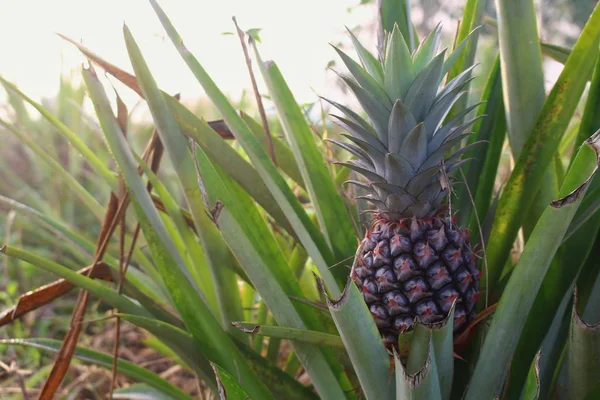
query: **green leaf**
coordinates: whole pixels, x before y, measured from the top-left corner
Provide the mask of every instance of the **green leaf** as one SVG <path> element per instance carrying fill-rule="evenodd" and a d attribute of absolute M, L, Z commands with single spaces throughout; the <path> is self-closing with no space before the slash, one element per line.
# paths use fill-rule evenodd
<path fill-rule="evenodd" d="M 206 382 L 216 389 L 213 372 L 208 362 L 195 342 L 191 334 L 167 323 L 146 318 L 120 314 L 122 318 L 146 330 L 168 345 L 184 360 L 192 366 L 201 378 L 207 377 Z M 277 398 L 301 400 L 314 398 L 314 392 L 303 386 L 292 377 L 281 371 L 278 367 L 256 353 L 248 346 L 246 341 L 235 340 L 236 345 L 247 361 L 264 382 L 268 382 L 270 388 Z"/>
<path fill-rule="evenodd" d="M 212 162 L 216 163 L 226 171 L 274 218 L 276 222 L 293 235 L 293 231 L 285 215 L 275 199 L 271 194 L 255 168 L 213 130 L 207 122 L 198 118 L 171 96 L 164 94 L 166 101 L 182 129 L 182 133 L 200 145 L 210 158 Z M 279 147 L 275 139 L 274 144 L 276 153 Z M 261 137 L 260 144 L 264 141 Z"/>
<path fill-rule="evenodd" d="M 502 80 L 504 85 L 504 99 L 510 144 L 515 158 L 518 158 L 541 112 L 545 98 L 541 51 L 537 29 L 536 16 L 532 0 L 515 1 L 507 0 L 495 0 L 499 16 L 499 22 L 498 30 L 501 59 Z"/>
<path fill-rule="evenodd" d="M 500 18 L 499 32 L 502 78 L 504 87 L 503 92 L 509 142 L 514 158 L 518 158 L 529 136 L 535 134 L 533 130 L 544 106 L 545 94 L 540 43 L 537 31 L 537 23 L 533 0 L 527 0 L 516 2 L 509 0 L 496 0 Z M 546 206 L 555 197 L 558 190 L 558 183 L 554 168 L 550 169 L 546 168 L 546 172 L 542 180 L 543 184 L 529 190 L 530 204 L 522 206 L 528 210 L 523 221 L 525 240 Z"/>
<path fill-rule="evenodd" d="M 361 44 L 351 30 L 347 29 L 353 43 L 354 48 L 358 55 L 362 65 L 369 73 L 379 84 L 383 84 L 383 71 L 381 63 Z"/>
<path fill-rule="evenodd" d="M 243 332 L 255 335 L 303 342 L 318 345 L 343 348 L 344 344 L 339 336 L 327 333 L 302 329 L 293 328 L 278 326 L 260 325 L 250 322 L 233 322 L 232 324 Z"/>
<path fill-rule="evenodd" d="M 549 57 L 562 64 L 565 64 L 572 50 L 568 48 L 554 44 L 549 43 L 542 41 L 540 41 L 541 50 L 544 55 Z M 496 28 L 498 27 L 498 23 L 496 19 L 485 16 L 483 21 L 487 24 Z"/>
<path fill-rule="evenodd" d="M 404 99 L 409 89 L 415 78 L 416 74 L 410 51 L 398 25 L 394 25 L 394 28 L 388 40 L 384 63 L 385 79 L 384 85 L 389 98 L 394 102 L 400 99 Z"/>
<path fill-rule="evenodd" d="M 142 382 L 164 394 L 174 399 L 191 400 L 192 398 L 176 387 L 156 374 L 132 363 L 124 360 L 119 359 L 117 364 L 118 372 L 123 374 L 139 382 Z M 48 339 L 3 339 L 0 343 L 4 344 L 26 346 L 57 353 L 61 347 L 62 342 L 58 340 Z M 78 346 L 75 351 L 74 357 L 84 361 L 90 362 L 111 370 L 113 363 L 113 355 L 99 352 Z"/>
<path fill-rule="evenodd" d="M 457 45 L 445 63 L 444 70 L 449 72 L 447 80 L 448 82 L 473 65 L 479 36 L 479 27 L 487 1 L 483 0 L 467 0 L 462 14 L 458 31 L 455 41 Z M 458 110 L 463 107 L 457 107 Z"/>
<path fill-rule="evenodd" d="M 199 170 L 211 204 L 216 204 L 217 199 L 222 205 L 216 221 L 225 240 L 250 279 L 254 287 L 270 310 L 279 325 L 300 329 L 315 329 L 318 324 L 314 311 L 305 305 L 295 305 L 289 297 L 302 297 L 300 286 L 289 268 L 284 257 L 273 235 L 251 200 L 234 182 L 215 168 L 202 151 L 198 149 Z M 319 348 L 299 342 L 292 342 L 294 349 L 311 378 L 318 392 L 323 397 L 344 398 L 343 391 L 350 388 L 340 367 L 334 363 L 330 363 Z"/>
<path fill-rule="evenodd" d="M 424 67 L 430 63 L 436 54 L 437 50 L 439 47 L 441 36 L 441 23 L 440 22 L 425 38 L 416 50 L 414 56 L 414 67 L 416 71 L 421 71 Z"/>
<path fill-rule="evenodd" d="M 215 290 L 221 289 L 220 285 L 215 288 L 215 282 L 212 282 L 210 272 L 207 265 L 204 251 L 198 242 L 195 235 L 188 226 L 175 199 L 171 195 L 163 184 L 141 158 L 136 156 L 137 160 L 162 202 L 162 203 L 177 229 L 177 233 L 185 245 L 185 251 L 189 252 L 190 260 L 193 267 L 191 271 L 195 282 L 204 294 L 213 311 L 218 312 L 220 307 L 227 305 L 228 301 L 223 302 L 220 295 L 218 304 Z M 227 265 L 227 261 L 231 261 L 226 259 L 220 266 Z M 223 319 L 223 323 L 229 322 L 227 319 Z M 214 246 L 218 248 L 218 242 Z M 228 314 L 224 313 L 223 318 Z"/>
<path fill-rule="evenodd" d="M 341 297 L 336 299 L 331 299 L 326 292 L 322 281 L 317 277 L 318 283 L 327 300 L 328 307 L 345 346 L 360 383 L 362 391 L 367 399 L 385 400 L 394 398 L 393 387 L 394 383 L 389 378 L 389 356 L 384 346 L 377 328 L 373 322 L 372 317 L 355 284 L 349 279 Z"/>
<path fill-rule="evenodd" d="M 433 400 L 438 399 L 442 399 L 441 394 L 435 354 L 432 335 L 432 331 L 425 327 L 421 324 L 417 324 L 415 331 L 410 342 L 410 349 L 406 366 L 400 361 L 400 357 L 396 352 L 394 357 L 396 373 L 396 400 L 410 399 L 421 400 L 429 399 Z"/>
<path fill-rule="evenodd" d="M 528 314 L 548 269 L 567 229 L 587 189 L 600 161 L 600 130 L 580 148 L 576 159 L 566 177 L 560 192 L 561 199 L 555 201 L 546 209 L 535 228 L 508 282 L 501 298 L 482 348 L 466 393 L 466 400 L 488 398 L 492 398 L 499 390 L 516 348 Z"/>
<path fill-rule="evenodd" d="M 83 259 L 81 260 L 87 263 L 92 256 L 96 248 L 96 244 L 92 241 L 86 238 L 61 222 L 41 212 L 16 201 L 0 195 L 0 204 L 16 211 L 33 219 L 39 224 L 46 227 L 55 234 L 66 239 L 65 242 L 75 244 L 69 248 Z M 130 269 L 128 273 L 124 288 L 126 294 L 132 284 L 140 294 L 137 296 L 138 300 L 143 299 L 144 306 L 148 308 L 148 305 L 142 297 L 152 299 L 158 303 L 165 303 L 166 301 L 162 292 L 156 289 L 162 282 L 153 265 L 145 258 L 149 263 L 144 263 L 144 269 L 152 281 L 151 287 L 149 286 L 148 277 L 135 269 Z M 104 257 L 108 265 L 117 271 L 119 263 L 117 259 L 107 252 Z M 139 260 L 137 256 L 144 255 L 138 248 L 134 253 L 134 259 Z M 126 245 L 130 245 L 130 242 L 126 236 Z"/>
<path fill-rule="evenodd" d="M 340 49 L 336 47 L 333 48 L 338 54 L 351 74 L 361 87 L 371 93 L 373 93 L 380 102 L 389 108 L 392 106 L 392 102 L 382 87 L 376 79 L 371 76 L 368 72 L 355 61 Z M 410 61 L 410 54 L 407 55 Z M 386 83 L 386 89 L 388 86 Z"/>
<path fill-rule="evenodd" d="M 198 118 L 171 95 L 163 92 L 164 98 L 180 127 L 183 134 L 197 142 L 207 153 L 213 162 L 217 163 L 231 175 L 280 225 L 293 234 L 286 217 L 253 166 L 247 161 L 234 149 L 205 121 Z M 134 76 L 109 63 L 88 49 L 76 42 L 66 39 L 71 43 L 75 45 L 81 52 L 110 73 L 117 79 L 141 95 L 143 95 L 136 84 L 137 80 Z M 276 151 L 279 146 L 275 140 Z"/>
<path fill-rule="evenodd" d="M 108 144 L 122 172 L 132 199 L 138 220 L 152 252 L 154 260 L 172 299 L 187 327 L 201 347 L 203 352 L 209 360 L 218 362 L 232 371 L 237 371 L 246 388 L 255 397 L 273 398 L 272 396 L 248 366 L 214 316 L 192 278 L 186 264 L 162 222 L 141 178 L 138 174 L 134 157 L 115 119 L 101 84 L 93 72 L 83 69 L 83 76 L 93 102 Z M 130 39 L 130 32 L 124 27 L 126 38 Z"/>
<path fill-rule="evenodd" d="M 598 54 L 598 39 L 600 35 L 600 7 L 596 6 L 558 80 L 545 103 L 539 118 L 521 154 L 500 198 L 486 251 L 489 266 L 487 276 L 483 275 L 483 280 L 487 280 L 487 285 L 493 290 L 499 278 L 519 229 L 525 219 L 534 200 L 532 193 L 536 193 L 544 182 L 542 178 L 553 161 L 562 136 L 569 122 L 585 86 L 587 77 L 594 64 L 594 54 Z M 504 92 L 505 99 L 512 96 Z M 503 80 L 513 78 L 503 76 Z"/>
<path fill-rule="evenodd" d="M 564 242 L 558 252 L 564 255 L 559 262 L 554 262 L 544 278 L 542 285 L 530 312 L 517 348 L 511 369 L 509 383 L 509 394 L 515 395 L 519 394 L 524 381 L 526 372 L 546 334 L 566 293 L 571 292 L 574 283 L 594 245 L 600 226 L 600 213 L 596 213 L 591 219 Z M 582 120 L 576 141 L 577 146 L 584 142 L 600 124 L 600 61 L 598 61 L 588 96 Z M 598 176 L 591 182 L 587 197 L 582 201 L 577 214 L 585 207 L 588 200 L 598 199 L 598 195 L 594 191 L 600 189 L 600 181 Z M 574 151 L 573 158 L 577 155 Z M 572 222 L 569 229 L 573 227 Z"/>
<path fill-rule="evenodd" d="M 324 158 L 315 141 L 312 132 L 279 69 L 276 64 L 272 62 L 262 63 L 260 56 L 256 52 L 262 75 L 267 85 L 270 94 L 275 105 L 287 139 L 290 144 L 309 194 L 321 227 L 338 261 L 344 259 L 355 250 L 357 240 L 351 219 L 337 190 L 325 162 Z"/>
<path fill-rule="evenodd" d="M 292 376 L 281 370 L 278 366 L 254 351 L 246 344 L 236 340 L 239 349 L 255 371 L 260 376 L 262 380 L 269 383 L 269 387 L 272 391 L 277 399 L 304 400 L 318 400 L 318 396 L 311 387 L 304 386 Z"/>
<path fill-rule="evenodd" d="M 411 12 L 411 0 L 378 0 L 380 22 L 379 20 L 382 32 L 378 32 L 380 36 L 378 40 L 380 46 L 383 45 L 385 32 L 392 32 L 396 25 L 397 25 L 408 46 L 411 54 L 416 47 L 418 40 L 412 23 Z"/>
<path fill-rule="evenodd" d="M 203 200 L 196 174 L 194 161 L 188 149 L 188 141 L 183 135 L 177 123 L 174 119 L 145 61 L 137 44 L 129 32 L 125 29 L 125 39 L 129 55 L 138 81 L 148 104 L 159 135 L 178 177 L 191 212 L 196 230 L 204 249 L 204 254 L 209 265 L 212 282 L 207 281 L 205 274 L 198 279 L 205 295 L 208 287 L 208 292 L 213 296 L 217 295 L 222 327 L 229 331 L 229 321 L 237 320 L 243 317 L 236 277 L 231 268 L 223 268 L 223 265 L 230 265 L 235 262 L 226 245 L 222 240 L 218 231 L 208 216 Z M 187 244 L 195 241 L 188 229 L 184 228 L 184 224 L 180 220 L 180 229 L 183 233 L 187 233 Z M 197 250 L 192 256 L 201 257 Z"/>
<path fill-rule="evenodd" d="M 494 192 L 495 180 L 506 135 L 506 123 L 502 93 L 502 86 L 499 57 L 497 57 L 489 77 L 481 100 L 486 102 L 480 105 L 477 111 L 477 115 L 487 115 L 482 119 L 476 121 L 473 127 L 475 133 L 468 138 L 470 144 L 482 140 L 488 141 L 488 143 L 465 152 L 464 158 L 471 160 L 465 167 L 466 185 L 459 185 L 456 189 L 459 203 L 457 207 L 460 212 L 457 216 L 460 226 L 465 226 L 467 221 L 473 238 L 479 237 L 479 230 L 467 188 L 471 191 L 480 223 L 483 224 L 490 208 Z"/>
<path fill-rule="evenodd" d="M 345 279 L 346 272 L 340 269 L 334 270 L 338 275 L 336 279 L 329 268 L 335 261 L 323 237 L 310 220 L 304 209 L 277 170 L 271 159 L 229 102 L 196 59 L 183 44 L 182 40 L 165 14 L 155 1 L 151 0 L 152 5 L 172 42 L 209 97 L 220 112 L 223 118 L 248 155 L 263 181 L 283 211 L 299 240 L 305 248 L 317 266 L 327 284 L 328 289 L 335 295 L 340 295 L 339 282 Z"/>
<path fill-rule="evenodd" d="M 577 311 L 577 301 L 575 300 L 573 307 L 569 345 L 567 382 L 568 382 L 567 390 L 569 398 L 574 400 L 583 399 L 594 390 L 600 380 L 600 323 L 590 324 L 583 320 Z"/>
<path fill-rule="evenodd" d="M 435 359 L 441 398 L 446 399 L 450 398 L 453 383 L 454 371 L 454 350 L 453 337 L 454 317 L 455 307 L 453 306 L 447 317 L 440 323 L 428 327 L 432 330 L 433 349 L 435 354 Z"/>

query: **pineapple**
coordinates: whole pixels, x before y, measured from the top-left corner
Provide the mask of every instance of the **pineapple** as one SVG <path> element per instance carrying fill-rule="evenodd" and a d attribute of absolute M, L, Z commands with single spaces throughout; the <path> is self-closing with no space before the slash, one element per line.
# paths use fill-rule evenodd
<path fill-rule="evenodd" d="M 389 36 L 378 60 L 352 36 L 362 66 L 340 50 L 336 49 L 352 76 L 341 76 L 367 114 L 370 123 L 344 105 L 330 102 L 345 115 L 334 117 L 347 133 L 343 134 L 350 142 L 332 141 L 352 154 L 355 158 L 342 164 L 366 178 L 367 182 L 348 181 L 362 188 L 362 197 L 375 205 L 374 218 L 357 252 L 351 276 L 360 289 L 387 346 L 396 345 L 399 334 L 412 328 L 416 318 L 423 323 L 435 323 L 444 320 L 455 302 L 454 331 L 459 333 L 474 316 L 474 306 L 479 296 L 480 271 L 476 268 L 468 232 L 457 227 L 449 208 L 445 203 L 451 189 L 448 176 L 464 162 L 461 157 L 467 147 L 459 147 L 475 119 L 462 123 L 463 118 L 477 105 L 462 110 L 451 120 L 444 122 L 449 111 L 459 98 L 467 93 L 464 89 L 470 80 L 471 67 L 443 86 L 443 78 L 464 46 L 464 41 L 446 60 L 444 51 L 438 52 L 441 30 L 439 24 L 412 55 L 397 25 Z"/>

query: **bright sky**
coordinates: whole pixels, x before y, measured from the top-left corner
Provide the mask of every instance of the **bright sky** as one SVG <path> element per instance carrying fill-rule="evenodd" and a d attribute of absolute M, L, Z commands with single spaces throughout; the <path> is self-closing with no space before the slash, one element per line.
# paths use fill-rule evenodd
<path fill-rule="evenodd" d="M 131 72 L 122 33 L 123 22 L 129 26 L 161 88 L 171 93 L 182 92 L 183 98 L 196 98 L 204 94 L 166 36 L 149 3 L 144 0 L 0 0 L 0 35 L 3 39 L 0 63 L 0 74 L 35 99 L 56 94 L 60 73 L 79 68 L 83 59 L 74 48 L 57 37 L 53 32 L 59 32 L 79 41 L 109 61 Z M 238 96 L 243 88 L 251 87 L 237 36 L 223 36 L 222 32 L 235 31 L 231 18 L 234 14 L 243 29 L 262 28 L 260 49 L 263 59 L 275 59 L 300 103 L 315 100 L 314 91 L 321 94 L 334 85 L 333 76 L 325 73 L 326 62 L 336 57 L 328 43 L 345 39 L 344 25 L 353 26 L 373 19 L 375 11 L 373 7 L 358 7 L 349 13 L 348 8 L 357 5 L 358 0 L 325 1 L 321 0 L 286 1 L 278 0 L 161 0 L 161 4 L 188 46 L 222 89 L 234 96 Z M 122 92 L 127 102 L 135 101 L 136 97 L 130 93 Z"/>

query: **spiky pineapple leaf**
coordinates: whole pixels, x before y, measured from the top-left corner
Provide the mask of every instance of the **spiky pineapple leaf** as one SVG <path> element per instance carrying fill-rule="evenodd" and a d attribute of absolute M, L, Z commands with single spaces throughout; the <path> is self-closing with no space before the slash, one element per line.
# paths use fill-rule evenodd
<path fill-rule="evenodd" d="M 354 47 L 363 66 L 369 73 L 379 84 L 383 84 L 383 70 L 381 64 L 376 57 L 371 54 L 362 44 L 356 37 L 351 30 L 347 28 L 347 30 L 351 38 Z"/>
<path fill-rule="evenodd" d="M 221 113 L 223 118 L 248 155 L 252 163 L 259 173 L 260 177 L 283 211 L 297 236 L 316 264 L 327 283 L 328 289 L 335 293 L 340 294 L 340 283 L 345 277 L 344 271 L 338 269 L 333 272 L 328 267 L 334 264 L 334 259 L 322 235 L 311 221 L 302 206 L 264 150 L 244 122 L 239 116 L 224 95 L 191 52 L 185 47 L 181 38 L 166 15 L 155 1 L 151 0 L 152 5 L 168 35 L 174 45 L 210 98 Z"/>
<path fill-rule="evenodd" d="M 206 188 L 211 203 L 222 202 L 223 208 L 216 221 L 224 238 L 271 312 L 279 325 L 300 329 L 316 329 L 319 323 L 311 309 L 303 305 L 295 305 L 290 297 L 302 297 L 300 286 L 287 267 L 285 258 L 265 222 L 259 214 L 249 197 L 227 177 L 222 175 L 210 162 L 204 153 L 199 150 L 198 155 L 200 173 Z M 293 346 L 321 396 L 342 396 L 345 376 L 330 363 L 325 356 L 317 347 L 294 341 Z"/>
<path fill-rule="evenodd" d="M 353 365 L 363 392 L 367 399 L 373 399 L 390 400 L 394 398 L 393 387 L 394 383 L 389 378 L 389 357 L 376 326 L 373 321 L 366 305 L 355 284 L 349 279 L 341 297 L 334 299 L 330 298 L 321 279 L 317 278 L 320 289 L 326 298 L 328 307 Z M 360 324 L 355 323 L 360 320 Z"/>
<path fill-rule="evenodd" d="M 396 400 L 412 399 L 417 400 L 424 399 L 441 400 L 442 397 L 435 353 L 433 342 L 432 331 L 421 324 L 417 323 L 413 334 L 410 339 L 410 347 L 407 359 L 401 360 L 400 355 L 394 352 L 394 358 L 396 374 Z"/>
<path fill-rule="evenodd" d="M 165 100 L 161 93 L 137 44 L 131 35 L 125 30 L 125 37 L 128 53 L 139 84 L 147 102 L 158 133 L 165 150 L 171 161 L 182 189 L 193 219 L 197 234 L 203 247 L 205 260 L 209 268 L 203 272 L 197 268 L 191 269 L 197 273 L 197 285 L 201 290 L 208 303 L 218 307 L 222 326 L 228 331 L 228 321 L 239 319 L 243 316 L 237 284 L 237 278 L 231 268 L 225 268 L 221 266 L 235 263 L 233 257 L 210 218 L 203 200 L 203 194 L 197 180 L 194 161 L 188 147 L 188 140 L 184 137 Z M 180 219 L 180 230 L 189 243 L 196 240 L 191 235 L 190 230 L 185 228 Z M 171 212 L 179 213 L 173 204 Z M 201 256 L 196 248 L 194 255 Z"/>
<path fill-rule="evenodd" d="M 171 297 L 187 327 L 209 360 L 218 362 L 233 371 L 237 371 L 239 377 L 244 383 L 245 388 L 255 396 L 268 398 L 273 398 L 271 394 L 260 381 L 234 346 L 230 338 L 219 324 L 191 276 L 185 262 L 168 233 L 156 210 L 141 178 L 138 174 L 134 157 L 113 115 L 105 93 L 98 79 L 92 71 L 84 69 L 82 72 L 108 144 L 124 176 L 138 220 L 150 247 L 155 261 Z M 131 47 L 133 39 L 128 29 L 124 27 L 125 40 Z"/>
<path fill-rule="evenodd" d="M 408 135 L 417 125 L 417 121 L 411 112 L 399 98 L 394 104 L 390 116 L 388 124 L 388 131 L 389 139 L 388 148 L 390 153 L 399 153 L 402 147 L 401 147 L 405 139 Z"/>
<path fill-rule="evenodd" d="M 555 201 L 546 209 L 535 228 L 507 284 L 494 316 L 467 390 L 466 399 L 490 398 L 497 395 L 525 324 L 527 315 L 533 303 L 548 269 L 567 229 L 600 163 L 600 130 L 581 147 L 575 160 L 566 177 L 560 193 L 561 199 Z M 508 325 L 511 329 L 507 330 Z"/>
<path fill-rule="evenodd" d="M 594 215 L 590 215 L 590 219 L 568 239 L 564 239 L 560 251 L 567 255 L 560 263 L 553 264 L 544 278 L 540 291 L 529 314 L 521 339 L 518 345 L 510 375 L 510 387 L 513 391 L 508 393 L 516 393 L 523 384 L 527 366 L 535 356 L 535 349 L 539 348 L 566 294 L 571 292 L 576 278 L 582 269 L 595 244 L 600 227 L 600 215 L 597 211 Z M 577 145 L 583 143 L 600 125 L 600 61 L 597 62 L 577 137 Z M 587 196 L 583 200 L 573 221 L 570 225 L 569 230 L 573 227 L 581 210 L 585 210 L 589 202 L 599 198 L 600 180 L 598 176 L 590 184 Z M 565 237 L 570 236 L 568 231 Z"/>
<path fill-rule="evenodd" d="M 414 67 L 416 71 L 420 71 L 427 65 L 431 62 L 436 53 L 440 43 L 441 37 L 441 22 L 439 22 L 435 28 L 428 34 L 416 50 L 414 56 Z"/>
<path fill-rule="evenodd" d="M 538 121 L 523 150 L 500 198 L 486 251 L 489 265 L 488 275 L 482 278 L 489 282 L 489 287 L 493 290 L 500 276 L 519 228 L 523 223 L 534 200 L 531 194 L 536 192 L 543 183 L 543 177 L 554 159 L 561 138 L 571 118 L 586 84 L 586 78 L 593 69 L 595 60 L 592 56 L 598 54 L 598 40 L 600 36 L 600 6 L 597 5 L 574 48 L 558 80 L 547 99 Z"/>
<path fill-rule="evenodd" d="M 340 74 L 340 77 L 350 89 L 358 101 L 361 106 L 365 111 L 372 125 L 377 133 L 377 138 L 384 144 L 388 144 L 388 135 L 387 128 L 390 109 L 387 108 L 375 98 L 372 94 L 362 87 L 355 81 L 351 78 Z"/>
<path fill-rule="evenodd" d="M 390 99 L 394 102 L 399 99 L 404 99 L 409 88 L 415 78 L 416 72 L 413 62 L 410 51 L 398 25 L 394 25 L 394 29 L 388 39 L 383 66 L 384 70 L 384 80 L 385 89 Z"/>
<path fill-rule="evenodd" d="M 324 158 L 315 141 L 314 136 L 300 108 L 294 98 L 277 65 L 272 62 L 263 63 L 255 46 L 260 69 L 276 108 L 285 133 L 293 152 L 314 207 L 318 221 L 336 257 L 336 261 L 343 259 L 353 252 L 356 244 L 356 234 L 351 219 L 337 190 Z"/>
<path fill-rule="evenodd" d="M 436 97 L 442 77 L 441 73 L 445 55 L 445 50 L 443 50 L 422 70 L 417 75 L 407 92 L 404 101 L 407 107 L 411 110 L 417 121 L 423 121 L 427 115 Z"/>
<path fill-rule="evenodd" d="M 183 134 L 197 142 L 207 153 L 213 161 L 218 163 L 235 178 L 238 183 L 283 227 L 290 232 L 293 232 L 286 217 L 254 167 L 247 161 L 234 149 L 205 121 L 196 116 L 171 95 L 163 92 L 164 97 L 170 109 L 181 128 Z M 88 58 L 140 95 L 144 95 L 137 83 L 136 77 L 106 61 L 79 43 L 62 36 L 66 40 L 73 44 Z M 272 137 L 277 155 L 277 150 L 284 144 L 278 143 L 278 138 Z M 286 153 L 277 156 L 283 157 Z"/>
<path fill-rule="evenodd" d="M 376 96 L 377 100 L 388 107 L 393 106 L 389 96 L 379 83 L 363 68 L 355 61 L 340 49 L 336 47 L 334 48 L 351 74 L 361 87 Z M 387 83 L 385 87 L 388 87 Z"/>
<path fill-rule="evenodd" d="M 401 146 L 399 154 L 401 156 L 408 161 L 415 171 L 419 170 L 422 164 L 425 160 L 427 156 L 427 148 L 428 142 L 427 133 L 423 123 L 419 123 L 410 131 Z"/>
<path fill-rule="evenodd" d="M 473 67 L 474 49 L 476 48 L 479 31 L 480 26 L 475 26 L 469 25 L 465 19 L 462 19 L 456 40 L 458 44 L 452 51 L 444 63 L 442 71 L 442 76 L 449 72 L 448 81 L 452 81 L 456 77 Z M 475 0 L 476 4 L 472 4 L 474 0 L 468 0 L 468 3 L 465 7 L 465 13 L 462 18 L 469 17 L 465 14 L 473 8 L 477 8 L 477 15 L 473 15 L 472 22 L 478 23 L 485 2 L 480 0 Z M 465 37 L 463 33 L 464 28 L 470 29 Z"/>

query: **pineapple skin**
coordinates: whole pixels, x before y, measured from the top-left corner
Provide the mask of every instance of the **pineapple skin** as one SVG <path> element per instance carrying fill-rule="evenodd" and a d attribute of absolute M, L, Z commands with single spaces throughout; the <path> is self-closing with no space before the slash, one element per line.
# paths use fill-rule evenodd
<path fill-rule="evenodd" d="M 454 334 L 460 333 L 475 316 L 475 304 L 480 296 L 479 283 L 481 272 L 476 268 L 474 255 L 470 245 L 468 231 L 458 229 L 453 220 L 440 216 L 429 218 L 409 218 L 390 220 L 380 215 L 375 220 L 362 242 L 352 273 L 353 280 L 360 289 L 385 343 L 390 348 L 397 345 L 399 334 L 413 328 L 416 319 L 425 324 L 439 323 L 445 319 L 455 301 L 454 322 Z"/>

